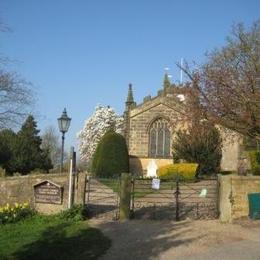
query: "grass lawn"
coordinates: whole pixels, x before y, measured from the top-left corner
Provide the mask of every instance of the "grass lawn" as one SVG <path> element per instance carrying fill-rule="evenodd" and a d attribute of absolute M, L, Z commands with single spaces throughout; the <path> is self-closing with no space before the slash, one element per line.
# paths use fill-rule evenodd
<path fill-rule="evenodd" d="M 110 240 L 106 237 L 97 229 L 89 227 L 87 221 L 77 221 L 67 220 L 54 216 L 36 216 L 14 224 L 0 225 L 0 259 L 35 259 L 39 260 L 44 259 L 96 259 L 100 256 L 105 253 L 107 249 L 111 246 Z"/>

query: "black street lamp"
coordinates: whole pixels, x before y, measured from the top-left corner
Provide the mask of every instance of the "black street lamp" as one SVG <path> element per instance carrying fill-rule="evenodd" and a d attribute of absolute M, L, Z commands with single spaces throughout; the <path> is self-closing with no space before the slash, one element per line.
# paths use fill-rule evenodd
<path fill-rule="evenodd" d="M 58 123 L 59 129 L 62 134 L 62 145 L 61 158 L 61 162 L 60 169 L 61 173 L 63 172 L 63 168 L 64 146 L 65 134 L 68 130 L 70 125 L 71 120 L 72 119 L 67 116 L 66 108 L 65 107 L 61 117 L 59 118 L 58 119 Z"/>

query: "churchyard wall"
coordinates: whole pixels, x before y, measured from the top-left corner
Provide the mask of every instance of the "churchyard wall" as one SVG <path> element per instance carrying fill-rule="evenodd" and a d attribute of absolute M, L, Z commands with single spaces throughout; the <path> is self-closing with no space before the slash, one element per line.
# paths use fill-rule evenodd
<path fill-rule="evenodd" d="M 60 211 L 68 208 L 68 202 L 69 180 L 69 174 L 68 173 L 64 174 L 43 174 L 31 175 L 12 177 L 0 177 L 0 207 L 7 203 L 11 204 L 18 203 L 23 203 L 27 202 L 34 208 L 39 212 L 43 213 L 48 214 L 56 213 Z M 62 190 L 61 203 L 56 204 L 50 203 L 40 203 L 35 201 L 34 185 L 45 181 L 47 181 L 55 184 L 61 187 Z M 85 183 L 85 173 L 79 173 L 75 178 L 75 189 L 74 200 L 76 204 L 83 203 L 84 199 Z"/>
<path fill-rule="evenodd" d="M 219 176 L 220 189 L 219 192 L 219 202 L 220 220 L 223 222 L 232 222 L 233 220 L 245 217 L 248 217 L 249 213 L 249 209 L 248 194 L 253 193 L 260 193 L 260 176 L 245 176 L 230 175 L 226 176 Z"/>

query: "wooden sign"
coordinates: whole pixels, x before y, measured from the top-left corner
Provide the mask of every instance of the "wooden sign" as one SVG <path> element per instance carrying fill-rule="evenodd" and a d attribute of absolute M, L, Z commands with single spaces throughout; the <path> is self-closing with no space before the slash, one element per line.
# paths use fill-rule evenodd
<path fill-rule="evenodd" d="M 54 183 L 50 181 L 46 180 L 34 185 L 34 198 L 36 203 L 58 204 L 62 204 L 63 190 L 63 189 L 61 186 Z"/>

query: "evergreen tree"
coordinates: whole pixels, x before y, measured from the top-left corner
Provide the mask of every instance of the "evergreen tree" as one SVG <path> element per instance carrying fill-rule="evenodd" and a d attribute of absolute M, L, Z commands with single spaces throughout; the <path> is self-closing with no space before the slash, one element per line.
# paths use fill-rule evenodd
<path fill-rule="evenodd" d="M 50 158 L 46 155 L 46 151 L 41 150 L 41 139 L 39 135 L 38 135 L 40 131 L 37 128 L 37 124 L 32 115 L 30 115 L 26 120 L 21 129 L 17 135 L 17 140 L 15 149 L 14 154 L 14 158 L 13 162 L 15 170 L 16 171 L 24 175 L 35 169 L 43 169 L 47 171 L 53 167 L 47 162 Z"/>
<path fill-rule="evenodd" d="M 16 140 L 16 135 L 12 130 L 8 129 L 5 129 L 0 132 L 0 166 L 5 169 L 7 174 L 11 171 L 10 167 L 11 167 L 10 161 L 11 161 L 13 156 L 13 152 Z"/>

